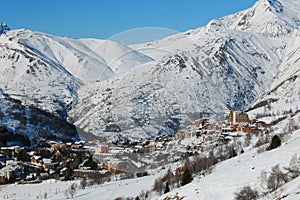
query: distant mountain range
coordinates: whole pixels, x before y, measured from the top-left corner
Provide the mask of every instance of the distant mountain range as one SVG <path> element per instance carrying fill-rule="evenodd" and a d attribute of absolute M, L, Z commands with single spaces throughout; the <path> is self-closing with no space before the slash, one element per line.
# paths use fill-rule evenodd
<path fill-rule="evenodd" d="M 49 35 L 24 29 L 18 30 L 11 30 L 1 22 L 0 51 L 0 88 L 12 98 L 21 100 L 24 106 L 30 105 L 53 114 L 76 125 L 80 129 L 95 135 L 112 139 L 125 137 L 138 139 L 163 134 L 173 133 L 193 120 L 199 117 L 201 113 L 216 119 L 222 118 L 228 109 L 247 110 L 256 105 L 264 105 L 260 102 L 271 102 L 274 106 L 279 101 L 297 102 L 299 98 L 300 38 L 300 4 L 292 0 L 259 0 L 249 9 L 209 22 L 207 26 L 191 30 L 148 43 L 125 46 L 111 41 L 94 39 L 74 39 Z"/>

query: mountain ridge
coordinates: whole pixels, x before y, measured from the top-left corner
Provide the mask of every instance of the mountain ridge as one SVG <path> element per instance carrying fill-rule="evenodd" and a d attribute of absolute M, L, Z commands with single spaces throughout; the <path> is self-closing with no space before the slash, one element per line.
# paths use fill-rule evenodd
<path fill-rule="evenodd" d="M 297 10 L 299 6 L 296 1 L 259 0 L 250 8 L 234 14 L 210 21 L 206 26 L 173 35 L 163 39 L 147 43 L 123 46 L 111 41 L 106 41 L 94 39 L 75 39 L 59 37 L 23 29 L 14 31 L 9 31 L 0 36 L 0 46 L 3 52 L 9 52 L 3 56 L 1 74 L 6 78 L 1 82 L 0 87 L 8 94 L 20 99 L 26 104 L 35 104 L 39 107 L 54 113 L 60 113 L 61 117 L 70 121 L 84 131 L 110 138 L 125 136 L 129 138 L 154 137 L 158 134 L 173 134 L 180 129 L 199 117 L 201 113 L 206 113 L 213 119 L 223 118 L 228 109 L 246 110 L 252 105 L 268 99 L 272 99 L 276 90 L 282 91 L 281 85 L 285 85 L 285 89 L 290 87 L 287 83 L 295 87 L 290 89 L 295 95 L 300 90 L 297 86 L 299 45 L 293 41 L 298 41 L 300 19 Z M 292 94 L 276 92 L 277 99 Z M 16 80 L 12 77 L 18 76 Z"/>

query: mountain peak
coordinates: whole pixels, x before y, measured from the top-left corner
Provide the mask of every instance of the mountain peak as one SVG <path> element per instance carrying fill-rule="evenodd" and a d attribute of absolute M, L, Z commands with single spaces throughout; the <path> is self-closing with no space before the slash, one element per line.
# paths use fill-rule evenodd
<path fill-rule="evenodd" d="M 283 11 L 283 7 L 282 3 L 278 0 L 262 0 L 264 1 L 260 1 L 270 10 L 268 11 L 275 11 L 277 13 L 282 13 Z"/>
<path fill-rule="evenodd" d="M 0 35 L 7 32 L 7 31 L 11 30 L 7 25 L 6 23 L 2 22 L 0 22 Z"/>
<path fill-rule="evenodd" d="M 230 29 L 261 34 L 261 35 L 274 37 L 285 36 L 291 33 L 296 30 L 300 27 L 300 15 L 299 13 L 300 5 L 297 1 L 293 0 L 258 0 L 252 7 L 243 11 L 221 18 L 212 20 L 208 25 L 219 28 L 222 27 Z"/>

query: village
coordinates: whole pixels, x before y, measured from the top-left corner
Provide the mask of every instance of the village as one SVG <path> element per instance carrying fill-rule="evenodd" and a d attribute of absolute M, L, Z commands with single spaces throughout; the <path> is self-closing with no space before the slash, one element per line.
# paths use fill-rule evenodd
<path fill-rule="evenodd" d="M 162 135 L 150 140 L 118 142 L 109 142 L 99 143 L 80 141 L 73 143 L 60 143 L 52 141 L 46 141 L 43 146 L 31 148 L 26 148 L 17 146 L 5 147 L 1 147 L 0 154 L 0 184 L 5 184 L 14 183 L 23 184 L 38 183 L 48 179 L 63 180 L 86 179 L 90 179 L 99 184 L 111 180 L 118 180 L 143 176 L 148 175 L 151 171 L 160 167 L 164 167 L 167 163 L 171 163 L 183 160 L 193 155 L 200 155 L 213 149 L 217 146 L 225 145 L 229 142 L 250 134 L 257 134 L 268 126 L 265 122 L 253 119 L 250 120 L 246 112 L 230 111 L 227 121 L 212 123 L 206 118 L 202 118 L 197 120 L 185 129 L 179 131 L 174 135 Z M 179 171 L 181 166 L 178 166 Z"/>

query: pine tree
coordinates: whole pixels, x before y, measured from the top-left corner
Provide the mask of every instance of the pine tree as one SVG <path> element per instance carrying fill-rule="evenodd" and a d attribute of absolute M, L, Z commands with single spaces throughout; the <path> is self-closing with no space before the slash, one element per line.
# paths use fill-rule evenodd
<path fill-rule="evenodd" d="M 183 186 L 191 182 L 193 178 L 192 179 L 192 175 L 189 169 L 190 168 L 185 168 L 185 170 L 184 170 L 181 182 L 182 187 Z"/>
<path fill-rule="evenodd" d="M 280 145 L 281 147 L 281 140 L 279 136 L 278 135 L 274 135 L 271 141 L 270 145 L 267 149 L 268 151 L 279 147 Z"/>
<path fill-rule="evenodd" d="M 164 191 L 165 194 L 169 192 L 170 190 L 168 181 L 166 182 L 165 193 Z"/>

